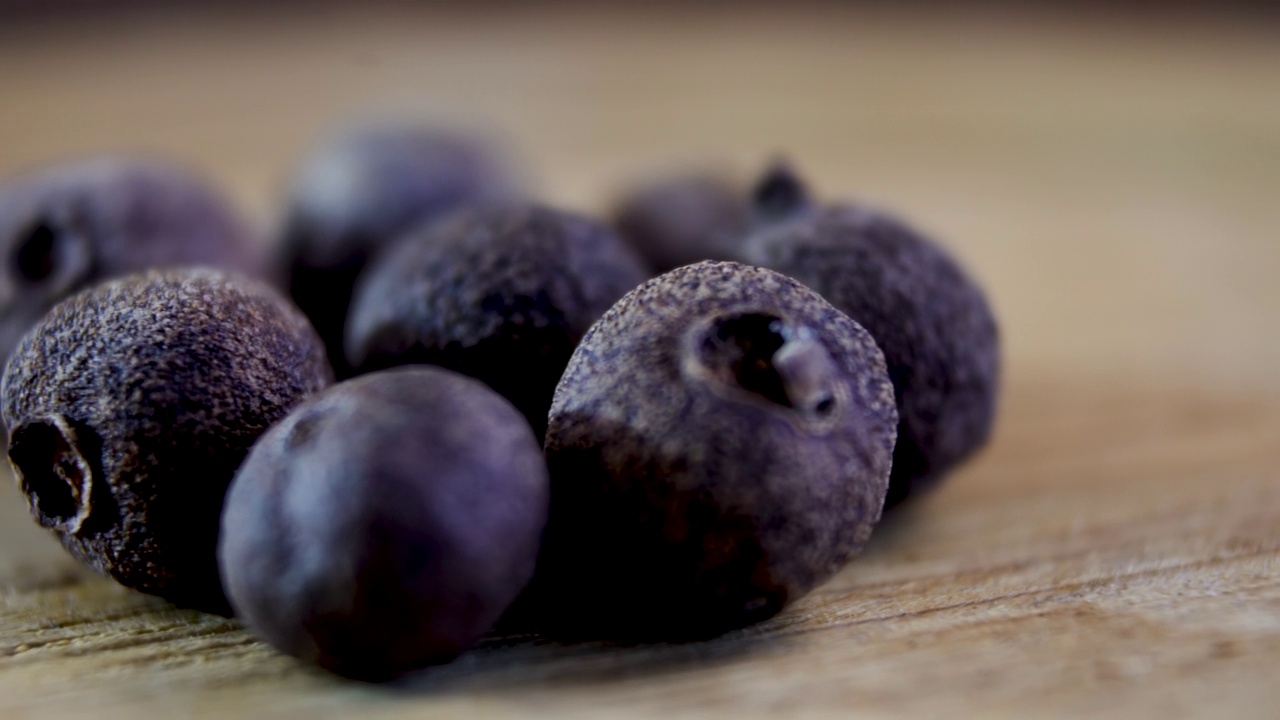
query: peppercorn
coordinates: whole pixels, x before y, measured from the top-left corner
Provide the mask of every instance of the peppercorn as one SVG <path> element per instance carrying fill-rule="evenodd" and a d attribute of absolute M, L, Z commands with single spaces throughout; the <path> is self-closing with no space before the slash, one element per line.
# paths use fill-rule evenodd
<path fill-rule="evenodd" d="M 278 649 L 344 676 L 382 681 L 423 665 L 446 662 L 476 643 L 532 576 L 547 511 L 547 470 L 536 438 L 515 408 L 480 382 L 439 368 L 412 367 L 374 373 L 339 384 L 305 402 L 257 442 L 229 491 L 219 551 L 220 565 L 230 599 L 248 626 Z"/>
<path fill-rule="evenodd" d="M 322 346 L 303 314 L 269 288 L 247 279 L 211 270 L 166 270 L 130 276 L 90 288 L 60 303 L 20 341 L 8 363 L 0 390 L 9 437 L 9 458 L 36 522 L 53 532 L 74 557 L 126 586 L 196 608 L 225 612 L 227 607 L 217 576 L 215 549 L 219 514 L 227 485 L 255 439 L 305 397 L 328 384 L 331 377 Z"/>
<path fill-rule="evenodd" d="M 347 334 L 348 361 L 360 372 L 418 363 L 439 365 L 483 380 L 519 408 L 541 438 L 554 389 L 575 346 L 591 324 L 616 300 L 646 277 L 639 261 L 608 227 L 581 216 L 536 205 L 473 208 L 421 229 L 384 254 L 361 278 L 352 307 Z"/>
<path fill-rule="evenodd" d="M 330 359 L 341 378 L 350 375 L 343 351 L 343 332 L 355 282 L 368 261 L 403 233 L 467 205 L 505 201 L 515 196 L 518 183 L 501 159 L 477 138 L 428 127 L 377 124 L 353 128 L 321 143 L 302 164 L 293 180 L 277 260 L 279 271 L 286 279 L 290 294 L 315 325 L 330 352 Z"/>
<path fill-rule="evenodd" d="M 538 575 L 521 608 L 525 618 L 560 636 L 635 641 L 701 639 L 769 618 L 835 573 L 861 549 L 879 518 L 888 482 L 897 419 L 884 361 L 869 334 L 811 290 L 780 274 L 735 263 L 702 262 L 659 276 L 626 295 L 595 324 L 575 353 L 555 393 L 545 447 L 552 480 L 552 507 Z"/>
<path fill-rule="evenodd" d="M 780 166 L 762 177 L 756 192 L 758 227 L 742 245 L 745 261 L 787 274 L 810 287 L 867 329 L 882 349 L 896 393 L 899 425 L 887 506 L 891 507 L 941 480 L 986 443 L 994 425 L 999 384 L 1000 353 L 998 327 L 982 289 L 944 248 L 894 216 L 859 205 L 820 206 L 810 200 L 803 183 L 788 169 Z"/>
<path fill-rule="evenodd" d="M 653 272 L 658 273 L 703 260 L 727 260 L 737 257 L 737 245 L 748 228 L 752 212 L 750 204 L 739 189 L 722 177 L 710 174 L 687 174 L 660 179 L 631 191 L 621 198 L 614 210 L 614 222 L 621 235 L 643 258 Z"/>

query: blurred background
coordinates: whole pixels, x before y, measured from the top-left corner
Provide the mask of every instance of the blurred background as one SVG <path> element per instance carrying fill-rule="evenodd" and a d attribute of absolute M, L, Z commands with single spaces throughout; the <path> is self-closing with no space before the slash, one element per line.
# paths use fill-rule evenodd
<path fill-rule="evenodd" d="M 390 117 L 477 128 L 501 137 L 524 166 L 536 192 L 548 202 L 599 212 L 625 187 L 666 169 L 707 165 L 748 177 L 776 156 L 790 157 L 824 197 L 863 199 L 897 211 L 949 244 L 990 288 L 1004 325 L 1012 378 L 1060 371 L 1160 375 L 1172 382 L 1277 389 L 1276 273 L 1280 266 L 1280 24 L 1267 3 L 1093 4 L 1034 11 L 1017 4 L 710 3 L 706 4 L 478 3 L 465 4 L 198 3 L 6 0 L 0 13 L 0 177 L 86 152 L 154 152 L 186 161 L 210 176 L 267 229 L 276 223 L 286 177 L 299 156 L 321 136 L 353 120 Z"/>

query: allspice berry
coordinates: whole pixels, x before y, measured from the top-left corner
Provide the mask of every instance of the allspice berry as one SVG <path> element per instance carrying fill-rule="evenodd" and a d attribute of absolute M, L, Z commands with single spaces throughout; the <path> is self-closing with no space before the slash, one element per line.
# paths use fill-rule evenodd
<path fill-rule="evenodd" d="M 862 548 L 879 519 L 888 481 L 897 421 L 892 390 L 879 349 L 867 332 L 812 291 L 776 272 L 728 262 L 704 262 L 680 268 L 647 282 L 624 297 L 595 324 L 576 351 L 554 396 L 545 448 L 552 479 L 552 507 L 538 575 L 522 607 L 525 622 L 540 622 L 555 635 L 632 641 L 671 641 L 704 638 L 769 618 L 831 576 Z"/>
<path fill-rule="evenodd" d="M 819 206 L 810 201 L 802 182 L 787 168 L 776 168 L 762 179 L 756 191 L 759 225 L 742 246 L 745 261 L 785 273 L 810 287 L 867 329 L 883 352 L 897 397 L 899 429 L 887 506 L 893 506 L 941 479 L 985 444 L 993 430 L 998 396 L 1000 360 L 998 328 L 983 290 L 945 249 L 902 221 L 882 212 L 856 205 Z"/>
<path fill-rule="evenodd" d="M 361 373 L 403 364 L 431 364 L 446 367 L 486 382 L 520 409 L 541 438 L 554 389 L 572 352 L 587 329 L 615 301 L 647 277 L 639 261 L 609 228 L 585 217 L 540 206 L 472 207 L 415 232 L 380 257 L 361 278 L 352 306 L 347 335 L 348 361 Z"/>
<path fill-rule="evenodd" d="M 261 243 L 214 188 L 182 167 L 155 160 L 104 157 L 63 163 L 6 181 L 0 188 L 0 330 L 0 362 L 10 354 L 22 335 L 58 302 L 95 282 L 148 269 L 187 266 L 213 266 L 258 276 L 266 273 L 266 260 Z"/>
<path fill-rule="evenodd" d="M 214 557 L 222 499 L 232 476 L 257 437 L 305 397 L 329 384 L 331 376 L 322 345 L 302 313 L 271 289 L 247 279 L 211 270 L 166 270 L 130 276 L 93 287 L 62 302 L 22 339 L 9 360 L 0 388 L 4 420 L 10 429 L 8 456 L 36 522 L 53 532 L 74 557 L 127 586 L 187 606 L 214 611 L 226 611 Z"/>
<path fill-rule="evenodd" d="M 229 491 L 218 557 L 229 597 L 247 626 L 282 651 L 344 676 L 381 681 L 424 665 L 447 662 L 477 642 L 532 576 L 547 512 L 547 470 L 537 439 L 514 407 L 478 381 L 438 368 L 412 367 L 373 373 L 339 384 L 307 401 L 257 442 Z"/>
<path fill-rule="evenodd" d="M 636 188 L 623 195 L 613 211 L 614 223 L 622 237 L 642 256 L 653 272 L 658 273 L 703 260 L 729 260 L 737 257 L 737 247 L 749 227 L 753 209 L 744 194 L 727 179 L 710 173 L 693 173 L 662 178 Z"/>
<path fill-rule="evenodd" d="M 349 374 L 343 352 L 343 332 L 355 281 L 370 259 L 406 231 L 468 205 L 505 201 L 517 195 L 518 181 L 497 153 L 477 138 L 436 128 L 396 124 L 377 124 L 352 128 L 321 143 L 302 164 L 292 181 L 284 226 L 278 249 L 277 264 L 293 299 L 309 317 L 329 349 L 331 361 L 341 377 Z"/>

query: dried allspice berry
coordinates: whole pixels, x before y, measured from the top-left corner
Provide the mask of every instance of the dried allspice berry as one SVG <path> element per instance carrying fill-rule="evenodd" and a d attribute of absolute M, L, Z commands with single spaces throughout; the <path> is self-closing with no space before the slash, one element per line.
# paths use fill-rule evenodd
<path fill-rule="evenodd" d="M 310 318 L 329 349 L 331 361 L 341 377 L 348 374 L 343 353 L 343 333 L 354 284 L 363 267 L 382 249 L 414 226 L 437 219 L 463 206 L 510 200 L 517 195 L 518 181 L 499 153 L 478 138 L 437 128 L 398 124 L 376 124 L 352 128 L 322 142 L 301 165 L 292 181 L 277 263 L 294 300 Z"/>
<path fill-rule="evenodd" d="M 613 212 L 614 223 L 622 237 L 643 257 L 653 272 L 658 273 L 703 260 L 728 260 L 738 257 L 737 246 L 748 229 L 753 207 L 742 191 L 725 177 L 705 172 L 682 174 L 658 179 L 629 191 L 620 198 Z"/>
<path fill-rule="evenodd" d="M 812 288 L 871 332 L 883 352 L 896 391 L 899 426 L 887 506 L 893 506 L 938 481 L 987 442 L 996 416 L 1000 368 L 999 335 L 996 322 L 982 288 L 944 248 L 892 215 L 858 205 L 819 206 L 811 201 L 802 182 L 786 167 L 776 167 L 763 177 L 756 190 L 758 225 L 743 245 L 743 260 L 787 274 Z"/>
<path fill-rule="evenodd" d="M 385 680 L 417 667 L 449 661 L 475 643 L 532 576 L 547 512 L 547 470 L 537 439 L 516 409 L 479 381 L 439 368 L 411 367 L 372 373 L 334 386 L 304 403 L 256 444 L 230 488 L 218 558 L 229 597 L 246 624 L 280 650 L 340 674 L 368 680 Z"/>
<path fill-rule="evenodd" d="M 541 437 L 554 390 L 574 348 L 588 328 L 615 301 L 647 277 L 639 260 L 608 227 L 582 216 L 545 207 L 520 205 L 471 208 L 415 232 L 380 257 L 361 278 L 351 310 L 347 335 L 348 361 L 362 373 L 403 364 L 436 364 L 483 380 L 521 410 Z"/>
<path fill-rule="evenodd" d="M 204 181 L 183 167 L 157 160 L 105 157 L 63 163 L 11 179 L 0 185 L 0 362 L 6 359 L 22 335 L 57 302 L 101 280 L 150 269 L 185 266 L 212 266 L 260 276 L 267 271 L 262 244 L 222 197 Z"/>
<path fill-rule="evenodd" d="M 594 325 L 574 355 L 554 396 L 545 448 L 552 479 L 551 513 L 537 578 L 521 606 L 521 622 L 541 623 L 554 634 L 633 641 L 684 640 L 711 636 L 770 617 L 832 575 L 861 549 L 879 518 L 887 486 L 897 421 L 892 388 L 879 350 L 867 332 L 812 291 L 779 273 L 729 262 L 704 262 L 680 268 L 647 282 L 624 297 Z"/>
<path fill-rule="evenodd" d="M 10 429 L 8 456 L 36 522 L 52 531 L 75 557 L 126 586 L 211 612 L 227 610 L 214 561 L 218 521 L 226 487 L 255 439 L 301 400 L 330 383 L 331 375 L 321 343 L 304 316 L 285 299 L 257 282 L 212 270 L 166 270 L 130 276 L 93 287 L 60 303 L 22 339 L 9 361 L 2 382 L 3 418 Z"/>

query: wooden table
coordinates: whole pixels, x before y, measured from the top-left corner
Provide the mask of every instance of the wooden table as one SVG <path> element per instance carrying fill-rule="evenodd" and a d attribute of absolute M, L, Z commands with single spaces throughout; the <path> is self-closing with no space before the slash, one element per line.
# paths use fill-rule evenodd
<path fill-rule="evenodd" d="M 868 552 L 843 574 L 771 622 L 704 644 L 617 648 L 503 637 L 395 689 L 346 683 L 299 666 L 249 637 L 234 621 L 177 610 L 80 571 L 28 518 L 17 491 L 0 492 L 0 716 L 143 716 L 575 717 L 684 715 L 947 716 L 1278 717 L 1280 713 L 1280 160 L 1280 48 L 1271 29 L 1214 21 L 1157 22 L 1141 17 L 1027 18 L 817 10 L 671 10 L 660 16 L 583 9 L 503 10 L 496 7 L 467 14 L 390 9 L 370 14 L 341 8 L 209 15 L 141 14 L 67 21 L 0 19 L 0 174 L 86 151 L 158 151 L 201 167 L 269 228 L 289 165 L 321 131 L 348 117 L 397 114 L 486 127 L 509 138 L 543 198 L 570 207 L 599 210 L 624 183 L 673 164 L 719 163 L 748 174 L 779 152 L 793 158 L 827 197 L 862 197 L 901 211 L 944 238 L 988 286 L 1003 323 L 1008 368 L 1002 416 L 994 443 L 946 486 L 883 523 Z"/>

